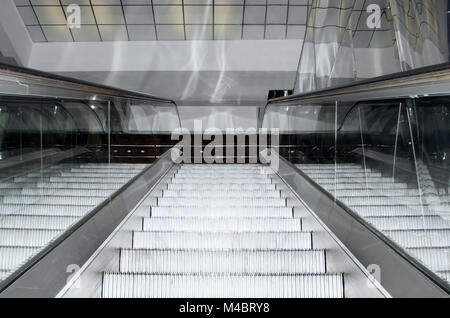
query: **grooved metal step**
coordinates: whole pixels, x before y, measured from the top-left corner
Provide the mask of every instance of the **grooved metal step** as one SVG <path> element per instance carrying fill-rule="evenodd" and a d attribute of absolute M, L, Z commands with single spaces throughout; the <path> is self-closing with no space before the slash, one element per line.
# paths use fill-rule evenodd
<path fill-rule="evenodd" d="M 215 232 L 152 232 L 134 231 L 133 234 L 133 248 L 142 249 L 244 249 L 252 249 L 256 250 L 269 249 L 287 250 L 296 249 L 311 249 L 313 246 L 313 234 L 309 232 Z"/>
<path fill-rule="evenodd" d="M 237 208 L 230 209 L 226 207 L 204 208 L 169 207 L 151 207 L 150 213 L 152 217 L 224 217 L 253 217 L 292 218 L 293 214 L 293 209 L 288 207 L 268 208 Z"/>
<path fill-rule="evenodd" d="M 41 216 L 43 215 L 35 216 L 13 215 L 6 216 L 2 216 L 0 219 L 0 228 L 9 229 L 38 229 L 59 230 L 63 230 L 67 228 L 71 225 L 75 223 L 79 218 L 78 217 L 58 216 Z"/>
<path fill-rule="evenodd" d="M 315 179 L 319 181 L 322 179 L 335 179 L 335 178 L 339 179 L 346 178 L 344 179 L 351 178 L 349 179 L 356 178 L 378 178 L 382 177 L 382 174 L 377 172 L 346 172 L 318 173 L 310 173 L 310 172 L 306 174 L 313 179 Z"/>
<path fill-rule="evenodd" d="M 80 205 L 78 206 L 56 205 L 34 204 L 2 204 L 0 207 L 0 215 L 14 214 L 29 215 L 37 215 L 60 216 L 82 216 L 93 209 L 95 207 L 92 205 L 84 206 Z"/>
<path fill-rule="evenodd" d="M 388 190 L 395 189 L 408 189 L 408 185 L 404 183 L 380 182 L 376 183 L 354 182 L 338 182 L 334 181 L 326 182 L 319 182 L 315 181 L 326 190 L 329 191 L 337 189 L 338 190 L 352 190 L 357 191 L 361 189 L 370 189 L 377 190 L 384 189 Z"/>
<path fill-rule="evenodd" d="M 224 191 L 241 190 L 250 190 L 248 191 L 258 190 L 262 191 L 269 190 L 276 190 L 276 184 L 255 184 L 249 183 L 245 184 L 237 183 L 221 183 L 219 182 L 214 184 L 210 183 L 205 184 L 203 183 L 191 183 L 187 184 L 177 183 L 168 183 L 168 190 L 196 190 L 200 191 L 207 190 L 220 190 Z"/>
<path fill-rule="evenodd" d="M 216 178 L 212 177 L 206 178 L 190 178 L 176 177 L 171 179 L 171 183 L 181 183 L 185 184 L 194 183 L 198 183 L 213 184 L 220 183 L 225 184 L 229 183 L 250 184 L 270 184 L 272 179 L 267 178 L 251 179 L 239 177 L 240 178 Z"/>
<path fill-rule="evenodd" d="M 59 196 L 51 196 L 29 195 L 22 195 L 20 196 L 7 196 L 3 197 L 3 203 L 10 204 L 33 204 L 35 203 L 39 204 L 58 205 L 71 205 L 75 206 L 80 205 L 97 205 L 106 199 L 103 197 L 87 197 Z"/>
<path fill-rule="evenodd" d="M 14 182 L 46 182 L 44 183 L 53 182 L 59 182 L 82 183 L 91 183 L 89 182 L 98 183 L 114 183 L 112 184 L 119 183 L 124 184 L 129 181 L 130 178 L 111 178 L 89 177 L 59 177 L 55 176 L 53 177 L 18 177 L 14 178 Z"/>
<path fill-rule="evenodd" d="M 348 190 L 340 189 L 336 191 L 333 189 L 327 190 L 338 198 L 343 197 L 356 197 L 369 196 L 369 197 L 373 196 L 394 197 L 414 196 L 418 197 L 420 194 L 418 189 L 371 189 L 364 188 L 356 190 Z"/>
<path fill-rule="evenodd" d="M 163 197 L 168 198 L 184 197 L 195 198 L 199 198 L 206 197 L 210 199 L 217 198 L 233 197 L 252 198 L 280 198 L 282 193 L 278 190 L 247 190 L 243 189 L 241 190 L 223 190 L 225 191 L 216 190 L 163 190 Z"/>
<path fill-rule="evenodd" d="M 347 204 L 351 206 L 361 206 L 372 205 L 387 206 L 418 205 L 422 204 L 419 196 L 409 197 L 403 196 L 405 197 L 393 197 L 393 198 L 386 196 L 377 196 L 372 196 L 348 197 L 339 197 L 338 199 Z"/>
<path fill-rule="evenodd" d="M 231 250 L 227 251 L 221 250 L 152 250 L 130 249 L 122 249 L 120 256 L 120 271 L 128 273 L 156 273 L 173 274 L 177 273 L 181 274 L 192 273 L 203 274 L 207 273 L 234 274 L 297 274 L 301 273 L 316 274 L 326 273 L 325 250 L 319 250 L 274 251 L 266 250 Z"/>
<path fill-rule="evenodd" d="M 124 185 L 120 183 L 114 184 L 116 183 L 96 183 L 92 182 L 88 183 L 76 182 L 49 182 L 47 183 L 41 182 L 36 183 L 36 188 L 49 188 L 53 189 L 57 188 L 70 189 L 84 189 L 105 190 L 109 190 L 113 192 L 117 190 Z"/>
<path fill-rule="evenodd" d="M 358 212 L 361 216 L 367 217 L 374 216 L 412 216 L 433 215 L 437 215 L 431 211 L 426 207 L 414 206 L 369 206 L 371 205 L 363 206 L 356 206 L 348 205 L 349 207 Z"/>
<path fill-rule="evenodd" d="M 212 201 L 203 198 L 195 199 L 197 198 L 181 197 L 176 198 L 158 198 L 158 206 L 173 207 L 179 206 L 190 207 L 286 207 L 286 198 L 223 198 Z"/>
<path fill-rule="evenodd" d="M 62 232 L 58 230 L 28 229 L 6 229 L 0 228 L 0 241 L 2 246 L 17 247 L 21 246 L 34 247 L 41 247 L 46 245 L 53 239 L 59 235 Z"/>
<path fill-rule="evenodd" d="M 420 216 L 414 216 L 410 217 L 369 217 L 365 219 L 371 223 L 377 228 L 383 231 L 386 230 L 405 230 L 428 229 L 450 229 L 450 222 L 447 221 L 438 216 L 428 216 L 424 217 Z"/>
<path fill-rule="evenodd" d="M 173 275 L 136 274 L 116 273 L 104 273 L 103 280 L 103 298 L 118 297 L 122 298 L 131 297 L 138 298 L 142 297 L 149 298 L 234 298 L 273 298 L 277 297 L 312 298 L 343 297 L 343 274 L 299 275 Z"/>
<path fill-rule="evenodd" d="M 450 259 L 450 245 L 449 247 L 427 248 L 423 248 L 407 249 L 411 254 L 416 257 L 421 261 L 428 267 L 434 271 L 444 271 L 448 270 Z"/>
<path fill-rule="evenodd" d="M 84 196 L 103 197 L 107 197 L 111 195 L 111 194 L 115 192 L 114 190 L 110 190 L 88 189 L 72 189 L 50 188 L 37 189 L 35 188 L 27 188 L 23 189 L 21 194 L 26 195 L 36 195 L 45 196 L 49 195 L 66 196 L 71 196 L 80 197 Z"/>
<path fill-rule="evenodd" d="M 446 247 L 450 246 L 450 230 L 447 229 L 443 230 L 407 230 L 387 231 L 383 232 L 394 241 L 404 248 L 429 247 Z"/>
<path fill-rule="evenodd" d="M 160 218 L 153 217 L 151 218 L 143 218 L 143 231 L 176 231 L 199 232 L 205 231 L 216 232 L 254 232 L 271 231 L 276 232 L 301 231 L 301 219 L 265 218 L 208 218 L 204 217 L 200 218 L 177 218 L 173 217 L 169 218 Z"/>
<path fill-rule="evenodd" d="M 20 247 L 0 246 L 0 271 L 8 272 L 17 268 L 21 265 L 28 259 L 34 255 L 39 251 L 39 248 L 31 247 Z"/>

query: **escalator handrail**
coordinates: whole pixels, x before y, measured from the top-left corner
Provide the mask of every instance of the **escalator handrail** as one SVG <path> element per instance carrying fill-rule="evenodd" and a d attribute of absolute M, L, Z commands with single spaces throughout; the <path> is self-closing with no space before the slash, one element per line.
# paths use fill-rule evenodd
<path fill-rule="evenodd" d="M 62 87 L 67 90 L 111 97 L 116 97 L 120 98 L 141 100 L 154 103 L 171 105 L 175 108 L 180 128 L 182 127 L 182 125 L 177 103 L 174 100 L 155 96 L 134 91 L 126 90 L 110 86 L 94 83 L 73 78 L 54 74 L 33 69 L 2 63 L 0 63 L 0 75 L 20 77 L 31 80 L 37 80 L 42 84 L 52 87 Z"/>
<path fill-rule="evenodd" d="M 430 84 L 433 80 L 443 82 L 450 83 L 450 62 L 416 69 L 377 77 L 365 80 L 356 81 L 350 84 L 328 88 L 311 92 L 276 98 L 268 100 L 262 111 L 258 120 L 258 125 L 261 129 L 268 107 L 278 105 L 286 106 L 287 103 L 291 104 L 296 103 L 316 101 L 333 97 L 340 98 L 352 95 L 356 93 L 367 93 L 374 92 L 373 99 L 377 99 L 376 91 L 384 88 L 404 88 L 414 86 L 425 83 Z"/>

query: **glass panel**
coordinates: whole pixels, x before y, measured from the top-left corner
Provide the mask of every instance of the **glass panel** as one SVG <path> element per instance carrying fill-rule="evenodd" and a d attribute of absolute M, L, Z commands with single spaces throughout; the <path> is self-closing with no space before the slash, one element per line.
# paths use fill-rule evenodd
<path fill-rule="evenodd" d="M 110 98 L 106 96 L 99 96 L 92 100 L 52 98 L 18 97 L 0 95 L 0 277 L 0 281 L 8 277 L 57 238 L 142 171 L 152 161 L 148 160 L 138 163 L 126 161 L 119 156 L 114 156 L 112 141 L 119 135 L 169 132 L 179 127 L 179 119 L 175 106 L 170 104 L 156 105 L 138 100 Z M 148 140 L 146 146 L 153 142 Z"/>
<path fill-rule="evenodd" d="M 446 97 L 424 98 L 330 104 L 305 104 L 299 105 L 279 104 L 270 106 L 264 120 L 264 128 L 280 128 L 280 154 L 295 164 L 321 187 L 396 243 L 413 259 L 427 267 L 443 279 L 450 279 L 450 129 L 448 123 L 450 119 L 450 98 Z"/>

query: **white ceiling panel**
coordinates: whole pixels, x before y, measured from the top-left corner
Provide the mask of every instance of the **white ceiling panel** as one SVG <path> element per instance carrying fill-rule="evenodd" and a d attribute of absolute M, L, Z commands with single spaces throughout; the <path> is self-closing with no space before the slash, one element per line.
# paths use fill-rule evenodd
<path fill-rule="evenodd" d="M 141 6 L 137 5 L 135 6 L 124 6 L 124 13 L 127 25 L 128 24 L 154 24 L 152 7 L 150 6 Z"/>
<path fill-rule="evenodd" d="M 155 26 L 157 27 L 158 40 L 184 40 L 185 38 L 184 33 L 184 29 L 183 25 L 159 25 Z"/>
<path fill-rule="evenodd" d="M 189 40 L 212 40 L 213 38 L 213 26 L 211 25 L 186 25 L 186 39 Z"/>
<path fill-rule="evenodd" d="M 308 6 L 308 0 L 122 0 L 14 0 L 24 23 L 30 35 L 34 42 L 41 42 L 68 41 L 70 34 L 70 39 L 77 42 L 88 41 L 144 41 L 167 40 L 217 40 L 256 39 L 260 40 L 269 39 L 300 39 L 304 33 L 307 18 Z M 66 10 L 70 4 L 80 5 L 82 29 L 67 29 Z M 54 26 L 59 28 L 48 28 L 44 31 L 44 26 Z M 48 32 L 50 37 L 45 37 Z"/>
<path fill-rule="evenodd" d="M 125 25 L 98 25 L 101 37 L 103 41 L 127 41 L 128 37 L 127 30 Z"/>
<path fill-rule="evenodd" d="M 44 33 L 47 40 L 53 42 L 71 42 L 73 41 L 69 28 L 66 26 L 47 25 L 42 27 Z"/>
<path fill-rule="evenodd" d="M 242 36 L 242 25 L 215 25 L 214 28 L 214 38 L 217 40 L 240 40 Z"/>
<path fill-rule="evenodd" d="M 74 40 L 74 41 L 79 42 L 83 42 L 100 41 L 100 37 L 98 29 L 96 25 L 84 25 L 80 27 L 82 28 L 77 29 L 75 28 L 71 30 Z"/>
<path fill-rule="evenodd" d="M 155 19 L 157 24 L 183 24 L 183 10 L 182 6 L 154 6 Z"/>
<path fill-rule="evenodd" d="M 211 6 L 185 6 L 184 9 L 185 19 L 185 23 L 188 24 L 212 24 L 212 17 L 213 7 Z"/>
<path fill-rule="evenodd" d="M 58 24 L 63 25 L 67 22 L 61 6 L 41 6 L 39 7 L 34 7 L 34 11 L 35 11 L 40 24 L 46 25 L 53 24 Z"/>
<path fill-rule="evenodd" d="M 266 7 L 264 6 L 246 6 L 244 16 L 245 14 L 244 23 L 245 24 L 263 24 L 265 23 L 266 15 Z"/>
<path fill-rule="evenodd" d="M 155 26 L 153 25 L 128 25 L 128 30 L 129 36 L 131 41 L 152 41 L 156 40 L 156 33 Z"/>
<path fill-rule="evenodd" d="M 214 23 L 217 24 L 242 24 L 243 16 L 243 6 L 215 6 L 214 11 Z"/>
<path fill-rule="evenodd" d="M 121 6 L 95 6 L 93 7 L 96 19 L 98 24 L 125 24 L 124 15 L 124 14 L 123 10 Z"/>

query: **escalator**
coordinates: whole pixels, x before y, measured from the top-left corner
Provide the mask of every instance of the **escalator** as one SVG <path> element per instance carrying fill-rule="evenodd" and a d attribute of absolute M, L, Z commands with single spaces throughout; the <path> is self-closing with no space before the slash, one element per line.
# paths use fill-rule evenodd
<path fill-rule="evenodd" d="M 341 164 L 334 166 L 310 165 L 306 164 L 297 166 L 321 186 L 379 230 L 395 242 L 406 249 L 406 251 L 419 260 L 445 280 L 450 281 L 450 268 L 449 264 L 450 248 L 450 221 L 438 213 L 435 204 L 439 207 L 441 203 L 448 204 L 448 196 L 430 204 L 424 203 L 428 200 L 426 195 L 422 195 L 420 189 L 408 187 L 408 184 L 395 181 L 387 177 L 383 177 L 381 173 L 356 165 Z M 332 184 L 337 179 L 336 185 Z M 351 171 L 356 173 L 347 173 Z"/>
<path fill-rule="evenodd" d="M 251 297 L 344 297 L 344 274 L 327 270 L 327 249 L 315 247 L 315 235 L 310 226 L 303 224 L 302 219 L 310 214 L 305 207 L 288 193 L 279 189 L 271 176 L 265 173 L 263 166 L 243 165 L 182 165 L 165 178 L 162 193 L 156 204 L 142 214 L 142 228 L 133 231 L 132 248 L 121 248 L 119 254 L 119 272 L 103 272 L 102 297 L 179 297 L 183 298 L 202 297 L 238 298 Z"/>
<path fill-rule="evenodd" d="M 279 146 L 274 138 L 269 141 L 269 156 L 280 163 L 277 167 L 260 152 L 259 163 L 231 164 L 199 164 L 175 163 L 171 146 L 160 141 L 161 150 L 144 156 L 145 146 L 156 148 L 157 144 L 132 144 L 137 140 L 155 140 L 181 127 L 177 106 L 172 101 L 20 69 L 5 69 L 0 84 L 27 83 L 28 89 L 0 96 L 3 105 L 0 120 L 1 159 L 0 210 L 0 297 L 84 297 L 125 298 L 133 297 L 229 298 L 304 297 L 330 298 L 447 297 L 448 291 L 445 280 L 449 272 L 445 255 L 449 252 L 447 210 L 448 199 L 445 176 L 437 181 L 435 176 L 447 163 L 435 161 L 433 155 L 411 162 L 420 143 L 411 132 L 411 111 L 404 96 L 398 103 L 386 97 L 381 107 L 366 96 L 351 96 L 340 109 L 334 99 L 340 92 L 326 92 L 327 96 L 302 96 L 281 98 L 270 103 L 261 119 L 260 128 L 290 128 L 281 132 Z M 376 116 L 378 109 L 388 110 L 389 120 L 374 130 L 363 125 L 384 122 Z M 418 166 L 429 174 L 417 177 Z M 303 132 L 296 124 L 297 118 L 306 127 Z M 34 116 L 40 119 L 40 125 L 32 124 Z M 56 80 L 59 88 L 52 94 Z"/>
<path fill-rule="evenodd" d="M 143 170 L 144 165 L 130 165 L 124 164 L 114 165 L 92 164 L 60 164 L 26 174 L 3 181 L 0 190 L 1 201 L 0 208 L 0 280 L 11 274 L 27 261 L 30 257 L 49 244 L 55 238 L 78 221 L 89 212 Z"/>

